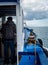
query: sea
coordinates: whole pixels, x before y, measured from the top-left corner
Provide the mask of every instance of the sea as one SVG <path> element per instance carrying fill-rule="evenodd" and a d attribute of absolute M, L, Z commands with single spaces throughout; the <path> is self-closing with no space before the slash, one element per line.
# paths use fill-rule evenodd
<path fill-rule="evenodd" d="M 48 27 L 32 27 L 33 31 L 36 33 L 37 37 L 38 40 L 38 38 L 42 39 L 43 43 L 43 46 L 47 48 L 48 48 Z"/>

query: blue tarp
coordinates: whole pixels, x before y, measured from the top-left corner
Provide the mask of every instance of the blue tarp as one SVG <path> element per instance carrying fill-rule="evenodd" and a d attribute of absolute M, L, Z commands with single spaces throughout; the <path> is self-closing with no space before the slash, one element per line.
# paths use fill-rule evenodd
<path fill-rule="evenodd" d="M 25 51 L 21 53 L 18 55 L 22 55 L 21 59 L 20 60 L 19 65 L 35 65 L 35 61 L 36 59 L 37 63 L 36 65 L 48 65 L 48 61 L 47 58 L 44 53 L 42 49 L 42 48 L 37 45 L 36 46 L 36 53 L 37 53 L 35 58 L 35 55 L 33 54 L 35 51 L 35 45 L 31 44 L 32 45 L 27 45 L 24 50 Z"/>
<path fill-rule="evenodd" d="M 41 65 L 48 65 L 48 61 L 46 56 L 44 52 L 40 53 L 38 53 L 40 59 Z"/>
<path fill-rule="evenodd" d="M 0 0 L 0 2 L 18 2 L 20 0 Z"/>
<path fill-rule="evenodd" d="M 19 64 L 20 65 L 35 65 L 35 56 L 33 55 L 34 56 L 30 55 L 25 55 L 27 56 L 23 55 Z"/>
<path fill-rule="evenodd" d="M 35 50 L 35 45 L 31 44 L 33 45 L 27 45 L 26 48 L 25 48 L 23 53 L 19 53 L 23 56 L 22 57 L 20 61 L 19 65 L 35 65 L 35 59 L 37 61 L 37 65 L 41 65 L 39 58 L 40 57 L 36 54 L 36 58 L 35 56 L 35 52 L 34 54 Z M 36 47 L 36 53 L 39 53 L 43 51 L 42 50 L 41 47 L 37 46 Z M 31 54 L 32 54 L 32 55 L 31 56 Z"/>

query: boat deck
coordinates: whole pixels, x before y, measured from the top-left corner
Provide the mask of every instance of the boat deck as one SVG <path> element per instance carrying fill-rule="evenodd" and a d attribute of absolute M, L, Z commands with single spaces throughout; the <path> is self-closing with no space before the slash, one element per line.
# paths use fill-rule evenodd
<path fill-rule="evenodd" d="M 0 65 L 17 65 L 17 63 L 13 64 L 9 63 L 10 64 L 4 64 L 3 59 L 4 58 L 0 58 Z"/>

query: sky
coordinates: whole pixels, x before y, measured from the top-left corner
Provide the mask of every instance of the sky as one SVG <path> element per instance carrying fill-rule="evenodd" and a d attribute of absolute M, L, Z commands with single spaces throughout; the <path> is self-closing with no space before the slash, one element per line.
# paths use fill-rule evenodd
<path fill-rule="evenodd" d="M 23 7 L 27 9 L 30 9 L 34 11 L 37 10 L 48 10 L 48 0 L 23 0 L 22 4 L 23 2 Z"/>
<path fill-rule="evenodd" d="M 32 26 L 36 26 L 34 27 L 39 26 L 48 26 L 48 0 L 22 0 L 22 5 L 24 16 L 24 23 L 25 21 L 27 25 L 31 27 Z"/>

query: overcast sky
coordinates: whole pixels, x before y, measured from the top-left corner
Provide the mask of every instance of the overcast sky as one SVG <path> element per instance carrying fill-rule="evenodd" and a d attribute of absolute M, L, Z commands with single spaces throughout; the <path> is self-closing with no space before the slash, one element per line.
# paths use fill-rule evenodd
<path fill-rule="evenodd" d="M 24 20 L 27 24 L 29 26 L 36 26 L 34 27 L 39 26 L 48 26 L 48 0 L 22 0 L 22 6 L 24 14 Z"/>
<path fill-rule="evenodd" d="M 23 7 L 27 9 L 30 9 L 34 11 L 37 10 L 48 10 L 48 0 L 23 0 L 22 4 L 23 2 Z"/>

